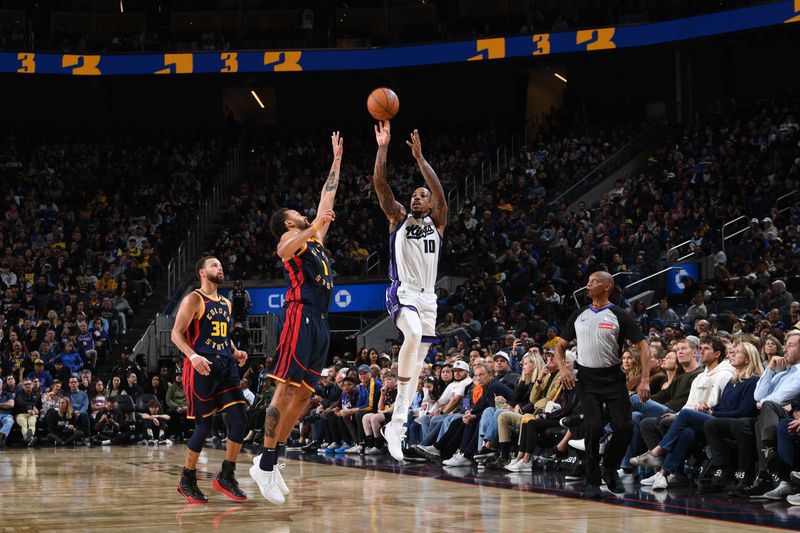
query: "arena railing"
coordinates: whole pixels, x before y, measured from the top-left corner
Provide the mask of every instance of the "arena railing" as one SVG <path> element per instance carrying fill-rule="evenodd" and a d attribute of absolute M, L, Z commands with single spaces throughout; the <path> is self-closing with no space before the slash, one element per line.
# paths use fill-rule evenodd
<path fill-rule="evenodd" d="M 193 223 L 187 232 L 185 240 L 179 245 L 175 254 L 168 264 L 167 269 L 167 278 L 168 294 L 171 298 L 180 284 L 200 250 L 200 246 L 208 231 L 210 223 L 218 216 L 222 208 L 222 204 L 229 191 L 230 186 L 239 174 L 240 156 L 240 149 L 236 145 L 220 172 L 220 179 L 209 194 L 205 202 L 201 205 Z"/>
<path fill-rule="evenodd" d="M 620 168 L 657 137 L 662 129 L 660 123 L 654 123 L 648 127 L 595 167 L 565 191 L 549 202 L 551 206 L 557 205 L 563 202 L 569 203 L 585 193 L 593 186 Z"/>
<path fill-rule="evenodd" d="M 726 242 L 730 239 L 745 232 L 750 229 L 749 223 L 750 217 L 746 215 L 742 215 L 730 221 L 725 223 L 722 227 L 721 232 L 722 237 L 721 248 L 724 254 L 725 250 Z M 742 221 L 745 221 L 746 226 L 743 228 L 738 230 L 733 233 L 726 235 L 726 231 L 727 227 Z"/>

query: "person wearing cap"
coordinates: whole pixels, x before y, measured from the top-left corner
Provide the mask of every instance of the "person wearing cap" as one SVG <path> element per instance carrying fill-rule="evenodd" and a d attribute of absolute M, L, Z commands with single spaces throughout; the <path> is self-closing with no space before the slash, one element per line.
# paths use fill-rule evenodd
<path fill-rule="evenodd" d="M 693 336 L 689 336 L 683 339 L 678 340 L 675 350 L 678 364 L 682 367 L 683 373 L 675 378 L 672 384 L 667 388 L 656 393 L 646 401 L 642 401 L 639 395 L 630 396 L 630 403 L 632 412 L 633 435 L 621 465 L 626 474 L 631 474 L 634 468 L 629 459 L 638 455 L 640 445 L 641 427 L 641 420 L 648 418 L 659 417 L 666 414 L 673 414 L 679 411 L 686 403 L 689 398 L 692 384 L 697 377 L 703 370 L 698 364 L 695 354 L 700 345 L 698 338 Z"/>
<path fill-rule="evenodd" d="M 390 355 L 386 353 L 382 353 L 379 358 L 378 363 L 380 365 L 381 369 L 390 368 L 392 365 L 392 359 Z"/>
<path fill-rule="evenodd" d="M 601 476 L 612 493 L 624 493 L 624 487 L 616 472 L 630 442 L 632 433 L 631 407 L 624 374 L 621 370 L 621 356 L 627 339 L 635 344 L 641 355 L 642 376 L 638 389 L 639 395 L 645 402 L 649 396 L 650 365 L 648 344 L 641 330 L 630 313 L 610 302 L 609 297 L 614 287 L 614 280 L 608 272 L 598 271 L 590 275 L 587 284 L 587 294 L 592 303 L 574 312 L 562 332 L 562 339 L 554 346 L 564 387 L 569 390 L 577 386 L 577 394 L 583 410 L 585 430 L 587 485 L 586 496 L 592 498 L 600 497 Z M 599 444 L 605 423 L 603 419 L 604 405 L 608 414 L 614 436 L 606 447 L 602 470 L 600 466 Z M 565 362 L 566 350 L 572 341 L 577 341 L 578 351 L 574 366 L 577 371 L 577 379 Z"/>
<path fill-rule="evenodd" d="M 516 386 L 519 379 L 519 374 L 511 372 L 510 367 L 511 359 L 508 353 L 501 350 L 493 355 L 494 378 L 505 384 L 508 387 L 513 390 Z"/>
<path fill-rule="evenodd" d="M 44 362 L 41 358 L 34 359 L 34 370 L 26 375 L 26 379 L 39 379 L 40 384 L 42 391 L 52 386 L 53 378 L 49 372 L 44 369 Z"/>
<path fill-rule="evenodd" d="M 470 366 L 464 361 L 460 360 L 454 362 L 452 366 L 454 377 L 453 381 L 447 385 L 441 395 L 429 409 L 428 413 L 420 418 L 421 430 L 421 436 L 420 443 L 414 447 L 415 451 L 419 447 L 431 447 L 446 430 L 451 422 L 461 416 L 462 404 L 469 398 L 465 398 L 473 383 L 469 374 Z"/>
<path fill-rule="evenodd" d="M 773 224 L 772 218 L 766 217 L 761 220 L 764 228 L 763 231 L 763 237 L 768 241 L 772 241 L 778 238 L 778 232 L 777 228 Z"/>

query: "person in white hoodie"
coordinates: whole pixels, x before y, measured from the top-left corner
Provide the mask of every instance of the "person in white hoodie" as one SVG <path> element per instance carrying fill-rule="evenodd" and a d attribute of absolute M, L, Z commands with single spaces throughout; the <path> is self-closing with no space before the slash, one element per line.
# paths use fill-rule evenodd
<path fill-rule="evenodd" d="M 700 343 L 700 361 L 704 366 L 704 371 L 692 382 L 688 399 L 682 410 L 690 409 L 708 413 L 718 402 L 723 390 L 733 377 L 735 370 L 726 357 L 726 348 L 723 342 L 717 337 L 704 340 Z M 640 426 L 641 434 L 649 450 L 655 449 L 675 420 L 676 414 L 668 414 L 658 418 L 647 418 L 641 421 Z M 649 451 L 637 457 L 631 458 L 631 465 L 636 466 L 645 466 L 656 467 L 661 465 L 661 458 L 655 458 Z M 669 477 L 657 471 L 656 475 L 641 481 L 643 485 L 651 485 L 657 481 L 661 481 L 659 474 L 663 477 L 665 482 L 671 478 L 673 484 L 678 484 L 683 481 L 682 473 L 673 471 Z"/>

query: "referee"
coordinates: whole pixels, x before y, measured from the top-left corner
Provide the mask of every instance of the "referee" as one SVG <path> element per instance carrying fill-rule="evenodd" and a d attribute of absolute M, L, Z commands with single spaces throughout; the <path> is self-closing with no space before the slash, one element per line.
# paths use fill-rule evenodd
<path fill-rule="evenodd" d="M 627 339 L 636 344 L 641 355 L 642 377 L 637 392 L 644 403 L 649 397 L 649 349 L 640 328 L 628 312 L 609 302 L 609 296 L 614 286 L 612 275 L 599 271 L 590 275 L 587 285 L 587 294 L 593 303 L 576 311 L 569 319 L 554 349 L 563 384 L 569 390 L 577 385 L 577 393 L 584 416 L 585 430 L 587 485 L 586 498 L 599 498 L 601 476 L 612 493 L 623 493 L 624 489 L 617 472 L 632 437 L 632 415 L 625 375 L 621 369 L 621 354 Z M 606 448 L 601 473 L 599 453 L 599 442 L 603 429 L 603 407 L 605 403 L 613 434 Z M 577 339 L 576 378 L 565 364 L 565 351 L 571 341 Z"/>

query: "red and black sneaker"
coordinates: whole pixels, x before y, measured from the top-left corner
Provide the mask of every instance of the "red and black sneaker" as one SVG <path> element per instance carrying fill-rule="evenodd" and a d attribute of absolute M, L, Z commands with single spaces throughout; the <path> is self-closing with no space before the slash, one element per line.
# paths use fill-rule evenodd
<path fill-rule="evenodd" d="M 223 494 L 228 498 L 235 501 L 247 501 L 247 495 L 241 490 L 235 477 L 235 463 L 225 460 L 223 463 L 221 472 L 217 476 L 213 483 L 214 488 Z"/>
<path fill-rule="evenodd" d="M 196 471 L 187 471 L 185 468 L 183 473 L 176 488 L 178 493 L 182 495 L 189 503 L 207 503 L 208 499 L 205 495 L 199 488 L 197 484 Z"/>

